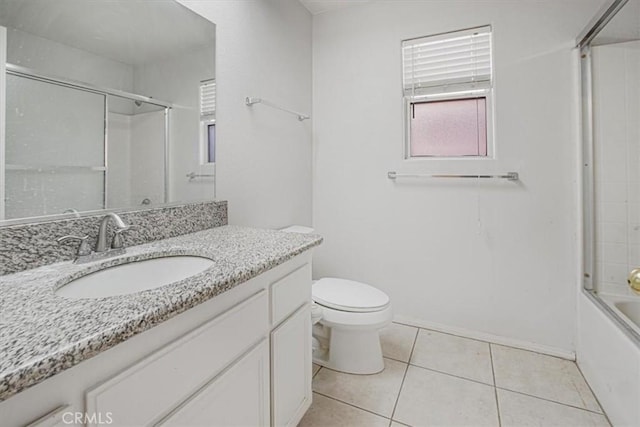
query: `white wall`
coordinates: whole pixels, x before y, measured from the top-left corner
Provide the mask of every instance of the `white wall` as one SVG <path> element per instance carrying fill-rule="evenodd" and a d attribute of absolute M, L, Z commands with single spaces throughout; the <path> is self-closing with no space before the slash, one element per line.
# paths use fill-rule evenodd
<path fill-rule="evenodd" d="M 594 108 L 594 147 L 596 223 L 596 284 L 598 292 L 634 296 L 626 282 L 629 272 L 640 265 L 640 171 L 637 166 L 640 159 L 640 80 L 640 41 L 593 47 L 592 52 L 593 102 Z"/>
<path fill-rule="evenodd" d="M 180 0 L 180 2 L 216 24 L 217 135 L 216 198 L 229 201 L 229 223 L 262 227 L 280 227 L 290 224 L 309 224 L 311 220 L 311 144 L 310 121 L 299 122 L 296 117 L 261 105 L 248 107 L 243 103 L 246 96 L 261 97 L 289 108 L 307 113 L 311 111 L 311 16 L 298 1 L 288 0 L 213 1 L 199 0 Z"/>
<path fill-rule="evenodd" d="M 377 2 L 314 16 L 313 42 L 314 187 L 313 225 L 326 239 L 314 258 L 315 276 L 339 276 L 371 283 L 389 294 L 398 317 L 421 325 L 441 324 L 455 329 L 477 331 L 568 354 L 575 350 L 577 268 L 576 225 L 577 101 L 577 56 L 572 49 L 576 35 L 600 7 L 603 1 L 467 1 L 409 1 Z M 478 26 L 492 24 L 494 41 L 495 161 L 403 161 L 400 42 L 405 39 Z M 485 173 L 519 171 L 521 183 L 461 181 L 389 181 L 385 173 L 393 170 L 401 172 Z"/>
<path fill-rule="evenodd" d="M 12 28 L 8 28 L 7 62 L 25 67 L 53 76 L 57 76 L 101 86 L 132 92 L 133 84 L 133 69 L 130 65 L 102 57 L 95 54 Z"/>

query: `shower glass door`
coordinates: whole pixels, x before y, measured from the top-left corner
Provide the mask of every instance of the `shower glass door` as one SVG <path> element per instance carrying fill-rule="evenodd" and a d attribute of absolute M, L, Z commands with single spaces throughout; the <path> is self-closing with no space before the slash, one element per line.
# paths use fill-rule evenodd
<path fill-rule="evenodd" d="M 638 297 L 628 282 L 632 272 L 640 266 L 640 0 L 631 0 L 627 2 L 618 2 L 619 10 L 583 49 L 583 68 L 586 85 L 585 99 L 591 109 L 591 129 L 585 132 L 591 139 L 591 159 L 586 155 L 585 166 L 591 165 L 592 180 L 585 181 L 585 188 L 592 186 L 591 193 L 584 196 L 591 197 L 591 209 L 588 205 L 585 210 L 585 217 L 591 224 L 593 230 L 591 240 L 587 229 L 587 243 L 592 242 L 592 263 L 587 258 L 586 285 L 599 296 L 603 296 L 608 302 L 619 298 Z"/>
<path fill-rule="evenodd" d="M 77 211 L 89 211 L 103 209 L 105 205 L 105 95 L 17 75 L 7 74 L 6 79 L 5 214 L 5 219 L 30 217 Z"/>

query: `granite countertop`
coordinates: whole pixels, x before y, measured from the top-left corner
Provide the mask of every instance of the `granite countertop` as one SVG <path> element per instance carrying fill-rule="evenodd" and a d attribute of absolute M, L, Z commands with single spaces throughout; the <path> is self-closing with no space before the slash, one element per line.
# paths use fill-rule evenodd
<path fill-rule="evenodd" d="M 59 263 L 0 277 L 0 402 L 13 395 L 124 341 L 129 338 L 236 286 L 272 268 L 321 243 L 322 239 L 319 235 L 304 234 L 230 226 L 222 226 L 194 233 L 127 248 L 127 253 L 116 257 L 84 264 Z M 72 279 L 103 268 L 132 260 L 141 260 L 172 255 L 192 255 L 210 258 L 215 262 L 213 266 L 190 278 L 162 287 L 133 294 L 95 299 L 70 299 L 55 295 L 54 291 Z"/>

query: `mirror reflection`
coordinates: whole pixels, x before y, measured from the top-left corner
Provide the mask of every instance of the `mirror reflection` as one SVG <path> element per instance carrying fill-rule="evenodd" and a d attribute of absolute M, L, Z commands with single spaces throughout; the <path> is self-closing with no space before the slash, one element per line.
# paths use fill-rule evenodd
<path fill-rule="evenodd" d="M 0 66 L 4 79 L 0 79 L 0 88 L 5 94 L 4 132 L 0 137 L 0 212 L 0 221 L 111 209 L 152 206 L 185 201 L 212 200 L 215 195 L 215 25 L 172 0 L 113 1 L 109 0 L 0 0 L 0 55 L 7 58 Z"/>

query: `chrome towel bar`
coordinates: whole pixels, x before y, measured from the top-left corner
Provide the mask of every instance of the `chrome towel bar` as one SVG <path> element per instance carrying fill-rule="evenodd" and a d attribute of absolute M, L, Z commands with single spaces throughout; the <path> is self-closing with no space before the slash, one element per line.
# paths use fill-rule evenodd
<path fill-rule="evenodd" d="M 519 174 L 516 172 L 508 172 L 505 174 L 495 174 L 497 175 L 481 174 L 476 175 L 470 174 L 406 174 L 398 173 L 394 171 L 389 171 L 387 175 L 389 179 L 395 180 L 397 178 L 465 178 L 488 179 L 505 179 L 509 181 L 519 181 Z"/>
<path fill-rule="evenodd" d="M 24 171 L 47 172 L 54 172 L 59 171 L 64 172 L 84 172 L 82 171 L 99 172 L 106 171 L 106 167 L 102 166 L 86 166 L 64 165 L 27 165 L 9 164 L 5 165 L 7 171 Z"/>
<path fill-rule="evenodd" d="M 247 106 L 251 106 L 255 104 L 260 103 L 271 107 L 291 114 L 296 115 L 299 121 L 303 121 L 311 118 L 309 117 L 311 116 L 288 109 L 260 98 L 246 97 L 245 99 L 245 103 Z"/>
<path fill-rule="evenodd" d="M 216 176 L 213 174 L 197 174 L 194 172 L 192 172 L 186 175 L 186 177 L 189 178 L 189 181 L 192 181 L 198 178 L 213 178 Z"/>

